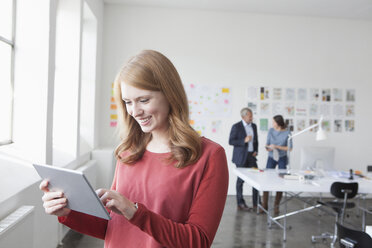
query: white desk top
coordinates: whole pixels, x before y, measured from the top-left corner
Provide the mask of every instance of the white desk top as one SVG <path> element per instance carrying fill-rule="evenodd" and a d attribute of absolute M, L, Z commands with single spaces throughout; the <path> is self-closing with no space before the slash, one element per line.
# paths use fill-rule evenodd
<path fill-rule="evenodd" d="M 357 176 L 354 176 L 354 180 L 351 180 L 344 178 L 327 177 L 327 176 L 312 180 L 309 181 L 309 183 L 304 181 L 296 180 L 285 179 L 279 176 L 279 170 L 271 169 L 267 169 L 262 172 L 259 170 L 247 168 L 235 168 L 234 170 L 235 174 L 241 178 L 247 183 L 255 188 L 260 191 L 275 191 L 298 192 L 330 193 L 330 188 L 332 183 L 337 181 L 344 182 L 358 182 L 358 193 L 367 194 L 372 194 L 372 180 L 361 178 Z"/>

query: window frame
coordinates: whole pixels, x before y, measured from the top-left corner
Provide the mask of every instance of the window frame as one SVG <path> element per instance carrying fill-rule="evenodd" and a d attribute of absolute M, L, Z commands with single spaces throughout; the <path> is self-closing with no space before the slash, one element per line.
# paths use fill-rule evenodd
<path fill-rule="evenodd" d="M 15 37 L 16 17 L 16 0 L 11 0 L 12 2 L 12 15 L 11 40 L 6 39 L 6 38 L 1 36 L 1 33 L 0 36 L 0 42 L 4 42 L 6 44 L 11 46 L 11 51 L 10 72 L 10 86 L 12 90 L 11 100 L 10 109 L 11 107 L 10 113 L 11 111 L 10 118 L 10 139 L 8 140 L 0 140 L 0 146 L 7 145 L 13 143 L 13 118 L 14 112 L 13 114 L 14 106 L 14 96 L 13 92 L 14 86 L 14 67 L 15 47 Z"/>

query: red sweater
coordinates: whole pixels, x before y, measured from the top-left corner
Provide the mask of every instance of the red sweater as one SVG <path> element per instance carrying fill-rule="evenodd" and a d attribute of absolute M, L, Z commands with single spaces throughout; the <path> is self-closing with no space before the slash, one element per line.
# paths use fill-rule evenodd
<path fill-rule="evenodd" d="M 132 201 L 137 202 L 139 207 L 132 219 L 128 221 L 124 216 L 111 212 L 112 219 L 110 221 L 73 211 L 66 217 L 59 217 L 60 222 L 77 231 L 105 240 L 105 248 L 130 247 L 136 248 L 143 247 L 210 247 L 216 233 L 223 211 L 226 199 L 228 184 L 228 170 L 226 157 L 223 147 L 205 138 L 202 138 L 202 156 L 196 163 L 181 169 L 175 168 L 172 163 L 168 163 L 164 160 L 168 157 L 170 153 L 154 153 L 146 151 L 141 159 L 131 166 L 118 162 L 116 168 L 112 189 L 118 191 Z"/>

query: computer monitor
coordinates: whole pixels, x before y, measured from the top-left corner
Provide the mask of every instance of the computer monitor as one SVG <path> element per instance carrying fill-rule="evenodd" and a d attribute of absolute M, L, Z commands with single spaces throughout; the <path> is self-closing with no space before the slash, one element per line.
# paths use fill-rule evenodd
<path fill-rule="evenodd" d="M 333 147 L 311 147 L 307 146 L 309 147 L 302 147 L 301 150 L 301 169 L 308 170 L 314 170 L 321 169 L 326 171 L 333 170 L 334 159 L 335 155 L 335 148 Z"/>

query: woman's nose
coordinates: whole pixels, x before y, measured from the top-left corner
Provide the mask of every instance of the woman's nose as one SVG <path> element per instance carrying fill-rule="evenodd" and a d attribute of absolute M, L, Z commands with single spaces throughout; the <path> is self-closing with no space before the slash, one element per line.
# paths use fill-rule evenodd
<path fill-rule="evenodd" d="M 144 113 L 143 112 L 143 111 L 141 107 L 137 104 L 133 104 L 132 112 L 132 116 L 135 117 L 139 116 Z"/>

